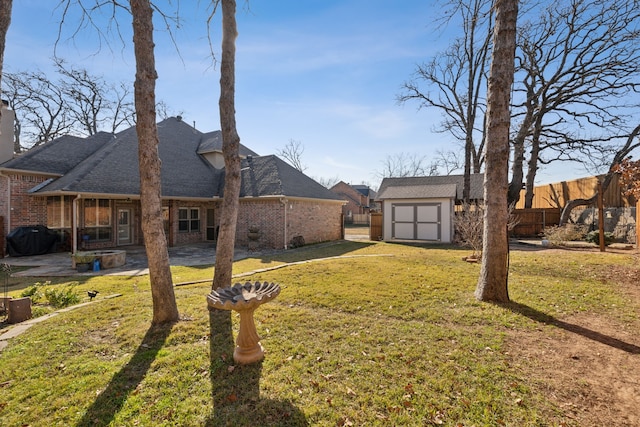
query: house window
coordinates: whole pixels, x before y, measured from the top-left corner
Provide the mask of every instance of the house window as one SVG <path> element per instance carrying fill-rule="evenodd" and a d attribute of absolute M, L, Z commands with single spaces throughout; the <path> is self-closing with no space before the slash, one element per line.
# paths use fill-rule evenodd
<path fill-rule="evenodd" d="M 112 218 L 111 201 L 107 199 L 84 199 L 84 227 L 83 234 L 88 236 L 89 240 L 96 241 L 100 241 L 111 240 L 112 236 Z"/>
<path fill-rule="evenodd" d="M 53 229 L 60 229 L 71 228 L 72 206 L 72 198 L 69 196 L 51 196 L 47 198 L 47 227 Z"/>
<path fill-rule="evenodd" d="M 178 213 L 178 232 L 200 232 L 200 217 L 198 208 L 179 208 Z"/>

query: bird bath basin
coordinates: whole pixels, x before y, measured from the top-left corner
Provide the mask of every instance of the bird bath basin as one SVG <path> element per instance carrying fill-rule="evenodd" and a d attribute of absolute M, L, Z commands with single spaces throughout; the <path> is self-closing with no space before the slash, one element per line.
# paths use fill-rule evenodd
<path fill-rule="evenodd" d="M 251 364 L 264 358 L 264 349 L 259 342 L 260 338 L 257 333 L 253 313 L 260 305 L 273 299 L 280 293 L 280 285 L 272 283 L 247 282 L 243 284 L 237 283 L 231 287 L 219 288 L 212 291 L 207 297 L 208 307 L 217 309 L 238 311 L 240 318 L 240 325 L 233 357 L 236 362 L 242 364 Z"/>

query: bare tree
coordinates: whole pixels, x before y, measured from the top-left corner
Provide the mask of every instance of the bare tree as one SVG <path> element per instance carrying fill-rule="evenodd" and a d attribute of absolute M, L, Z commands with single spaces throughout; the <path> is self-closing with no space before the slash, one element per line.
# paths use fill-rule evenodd
<path fill-rule="evenodd" d="M 216 0 L 215 4 L 222 3 L 222 47 L 219 108 L 223 147 L 223 154 L 225 165 L 225 181 L 219 233 L 217 244 L 213 288 L 230 286 L 232 279 L 232 270 L 241 180 L 241 162 L 239 154 L 240 137 L 237 132 L 235 113 L 235 41 L 237 37 L 236 10 L 236 0 Z"/>
<path fill-rule="evenodd" d="M 378 178 L 393 177 L 433 176 L 438 174 L 438 163 L 434 161 L 429 163 L 426 156 L 415 153 L 400 152 L 395 154 L 389 154 L 382 162 L 383 168 L 375 173 Z"/>
<path fill-rule="evenodd" d="M 287 145 L 281 150 L 277 150 L 276 154 L 284 159 L 296 169 L 303 173 L 308 167 L 302 163 L 302 155 L 304 152 L 304 147 L 301 141 L 290 139 Z"/>
<path fill-rule="evenodd" d="M 612 160 L 607 173 L 600 177 L 600 185 L 599 187 L 602 192 L 606 191 L 611 183 L 614 174 L 618 172 L 625 159 L 629 157 L 630 153 L 640 147 L 640 125 L 637 125 L 634 129 L 628 136 L 625 143 L 618 150 L 615 154 Z M 584 199 L 573 199 L 568 201 L 565 205 L 562 211 L 559 223 L 562 226 L 568 222 L 572 211 L 577 207 L 591 205 L 596 202 L 598 195 L 597 190 L 592 197 Z"/>
<path fill-rule="evenodd" d="M 101 76 L 93 75 L 83 68 L 75 67 L 62 58 L 54 58 L 54 64 L 58 73 L 62 78 L 59 84 L 64 95 L 70 117 L 79 131 L 84 135 L 93 135 L 102 130 L 114 132 L 123 125 L 129 125 L 133 124 L 134 109 L 128 84 L 112 85 Z"/>
<path fill-rule="evenodd" d="M 138 146 L 141 194 L 142 227 L 149 267 L 153 304 L 153 324 L 159 324 L 178 321 L 179 317 L 173 286 L 167 247 L 167 240 L 164 232 L 162 211 L 160 169 L 160 160 L 158 150 L 158 139 L 155 108 L 155 82 L 157 78 L 155 63 L 153 32 L 153 10 L 149 0 L 130 0 L 131 13 L 133 18 L 133 37 L 136 62 L 136 78 L 134 86 L 134 92 L 137 117 L 136 129 L 138 138 Z"/>
<path fill-rule="evenodd" d="M 449 175 L 456 171 L 464 169 L 464 160 L 460 158 L 458 152 L 450 150 L 446 151 L 438 150 L 434 161 L 440 174 Z"/>
<path fill-rule="evenodd" d="M 493 36 L 493 49 L 488 80 L 487 103 L 487 138 L 485 159 L 486 165 L 484 189 L 485 210 L 483 237 L 482 267 L 475 294 L 476 298 L 483 301 L 507 302 L 509 300 L 507 283 L 508 269 L 508 205 L 507 200 L 509 147 L 510 101 L 510 93 L 514 77 L 514 62 L 516 38 L 516 26 L 518 10 L 518 0 L 496 0 L 494 5 L 496 19 Z"/>
<path fill-rule="evenodd" d="M 7 98 L 16 115 L 15 130 L 14 152 L 19 153 L 26 149 L 36 147 L 58 137 L 71 133 L 72 127 L 64 94 L 60 87 L 49 79 L 41 70 L 31 72 L 7 73 L 3 80 L 4 94 Z M 29 144 L 21 144 L 23 139 L 29 140 Z"/>
<path fill-rule="evenodd" d="M 470 174 L 480 172 L 483 161 L 483 148 L 485 143 L 484 130 L 484 106 L 482 102 L 486 80 L 486 66 L 491 44 L 491 30 L 493 23 L 493 12 L 490 0 L 451 0 L 444 19 L 450 20 L 455 16 L 459 16 L 463 33 L 462 37 L 455 39 L 446 51 L 437 55 L 429 62 L 417 68 L 414 79 L 403 85 L 404 93 L 397 98 L 402 103 L 412 100 L 418 101 L 421 107 L 434 107 L 442 112 L 444 119 L 439 130 L 450 134 L 463 143 L 464 149 L 464 174 L 463 199 L 468 204 L 470 188 Z M 425 84 L 432 92 L 426 91 L 421 87 L 421 83 Z"/>
<path fill-rule="evenodd" d="M 54 64 L 58 79 L 41 71 L 24 71 L 8 74 L 4 81 L 5 95 L 16 114 L 16 132 L 15 151 L 19 152 L 42 144 L 63 135 L 70 134 L 89 136 L 101 131 L 115 132 L 123 128 L 133 126 L 135 115 L 130 83 L 111 84 L 102 77 L 91 74 L 85 69 L 76 67 L 59 58 L 54 58 Z"/>
<path fill-rule="evenodd" d="M 339 182 L 340 182 L 340 178 L 337 176 L 333 176 L 335 177 L 313 177 L 314 180 L 324 186 L 324 187 L 329 189 Z"/>
<path fill-rule="evenodd" d="M 597 160 L 599 166 L 609 164 L 619 147 L 613 145 L 630 132 L 627 123 L 640 104 L 634 94 L 640 87 L 640 32 L 637 27 L 640 22 L 640 8 L 637 1 L 568 0 L 549 3 L 536 18 L 520 25 L 513 110 L 518 125 L 514 132 L 514 153 L 509 198 L 512 203 L 519 199 L 521 189 L 526 181 L 525 207 L 531 207 L 535 177 L 540 166 L 556 161 L 578 161 Z"/>

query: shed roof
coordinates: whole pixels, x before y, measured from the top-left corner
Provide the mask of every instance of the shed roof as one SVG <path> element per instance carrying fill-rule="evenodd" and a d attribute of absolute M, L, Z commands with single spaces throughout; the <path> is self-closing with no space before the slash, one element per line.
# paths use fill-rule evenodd
<path fill-rule="evenodd" d="M 405 177 L 396 177 L 384 178 L 378 191 L 378 199 L 383 200 L 389 198 L 398 198 L 396 197 L 389 197 L 389 194 L 397 194 L 402 191 L 413 196 L 410 198 L 434 198 L 433 194 L 438 194 L 442 192 L 451 191 L 450 187 L 442 188 L 438 187 L 451 185 L 455 186 L 455 192 L 453 196 L 456 200 L 463 200 L 464 175 L 447 175 L 445 176 Z M 482 200 L 484 197 L 484 174 L 472 174 L 470 177 L 470 199 L 475 200 Z M 387 192 L 389 187 L 404 188 L 403 190 L 397 189 Z"/>
<path fill-rule="evenodd" d="M 412 199 L 435 198 L 442 198 L 455 199 L 457 184 L 441 184 L 439 185 L 423 185 L 401 186 L 387 186 L 379 196 L 380 199 Z"/>

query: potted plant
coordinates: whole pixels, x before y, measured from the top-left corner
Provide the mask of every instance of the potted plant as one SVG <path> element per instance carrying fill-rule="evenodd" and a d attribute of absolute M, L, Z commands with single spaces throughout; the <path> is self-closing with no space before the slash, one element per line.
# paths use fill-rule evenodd
<path fill-rule="evenodd" d="M 74 254 L 72 254 L 72 267 L 76 268 L 77 272 L 85 272 L 89 270 L 92 264 L 95 259 L 95 255 L 90 253 L 84 252 L 77 252 Z"/>
<path fill-rule="evenodd" d="M 249 240 L 256 241 L 259 239 L 260 235 L 259 228 L 256 226 L 250 226 L 248 230 L 248 236 Z"/>

